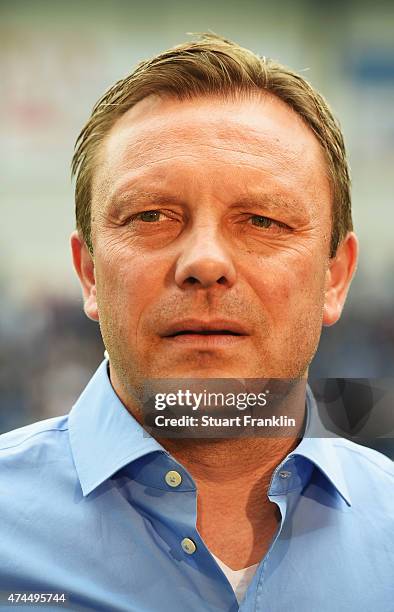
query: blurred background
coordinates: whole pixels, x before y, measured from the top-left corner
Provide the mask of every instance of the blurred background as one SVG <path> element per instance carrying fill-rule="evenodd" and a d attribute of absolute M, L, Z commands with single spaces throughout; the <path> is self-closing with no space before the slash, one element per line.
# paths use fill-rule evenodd
<path fill-rule="evenodd" d="M 139 2 L 119 0 L 58 3 L 20 0 L 16 2 L 0 2 L 0 84 L 1 155 L 0 312 L 0 433 L 40 419 L 67 413 L 103 357 L 103 349 L 98 327 L 84 316 L 80 289 L 72 268 L 68 236 L 74 228 L 73 188 L 69 171 L 74 142 L 95 101 L 111 84 L 131 71 L 137 62 L 188 38 L 186 33 L 211 30 L 234 40 L 262 55 L 273 57 L 299 71 L 328 99 L 344 130 L 352 172 L 354 223 L 361 242 L 361 260 L 342 319 L 337 325 L 324 331 L 310 377 L 394 377 L 394 221 L 393 182 L 394 152 L 394 3 L 372 3 L 350 0 L 318 2 L 307 0 L 272 2 L 245 0 L 182 2 L 172 0 Z"/>

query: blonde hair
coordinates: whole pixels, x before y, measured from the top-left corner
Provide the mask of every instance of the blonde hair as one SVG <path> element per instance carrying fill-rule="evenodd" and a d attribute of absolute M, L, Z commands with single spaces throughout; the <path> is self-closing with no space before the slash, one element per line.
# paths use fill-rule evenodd
<path fill-rule="evenodd" d="M 138 65 L 132 73 L 114 84 L 96 103 L 88 121 L 77 138 L 72 163 L 72 175 L 76 177 L 75 195 L 77 228 L 93 254 L 91 235 L 91 212 L 92 180 L 99 148 L 103 140 L 118 118 L 142 99 L 152 94 L 169 95 L 181 100 L 210 95 L 232 96 L 240 93 L 269 92 L 282 100 L 298 114 L 315 134 L 324 151 L 333 192 L 332 221 L 330 256 L 334 256 L 341 241 L 352 228 L 350 178 L 342 132 L 326 101 L 305 79 L 285 66 L 268 58 L 261 57 L 242 47 L 215 34 L 201 34 L 200 39 L 176 46 Z"/>

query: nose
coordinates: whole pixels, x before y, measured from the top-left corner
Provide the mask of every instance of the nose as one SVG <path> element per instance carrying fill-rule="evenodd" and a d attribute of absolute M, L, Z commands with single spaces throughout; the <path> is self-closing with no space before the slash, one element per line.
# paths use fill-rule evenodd
<path fill-rule="evenodd" d="M 228 251 L 223 243 L 223 239 L 215 229 L 205 225 L 194 229 L 186 242 L 183 246 L 182 252 L 177 261 L 175 275 L 175 281 L 180 288 L 184 288 L 190 285 L 198 285 L 204 288 L 208 288 L 218 285 L 222 285 L 229 288 L 235 283 L 236 275 L 235 267 Z"/>

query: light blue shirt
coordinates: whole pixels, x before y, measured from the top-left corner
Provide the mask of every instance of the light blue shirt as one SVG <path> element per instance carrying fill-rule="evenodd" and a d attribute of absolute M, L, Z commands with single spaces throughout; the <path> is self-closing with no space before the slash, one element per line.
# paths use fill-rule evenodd
<path fill-rule="evenodd" d="M 65 593 L 69 599 L 62 609 L 76 610 L 148 612 L 308 612 L 394 612 L 394 576 L 393 463 L 382 454 L 343 439 L 310 437 L 315 406 L 308 390 L 306 433 L 296 449 L 288 455 L 274 471 L 267 497 L 279 506 L 282 519 L 269 550 L 261 562 L 240 606 L 229 583 L 196 530 L 196 487 L 189 473 L 154 439 L 147 434 L 121 403 L 112 388 L 104 360 L 68 416 L 45 420 L 0 436 L 0 590 L 3 610 L 16 610 L 16 605 L 5 602 L 7 593 Z M 171 469 L 181 473 L 182 483 L 174 488 L 167 484 L 165 476 Z M 197 548 L 193 554 L 186 554 L 181 545 L 183 538 L 190 538 Z M 61 607 L 53 604 L 29 605 L 29 609 L 54 610 Z"/>

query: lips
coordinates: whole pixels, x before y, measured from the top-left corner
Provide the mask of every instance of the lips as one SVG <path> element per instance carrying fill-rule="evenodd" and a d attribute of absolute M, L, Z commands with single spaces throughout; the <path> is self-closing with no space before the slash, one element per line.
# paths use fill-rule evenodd
<path fill-rule="evenodd" d="M 207 330 L 201 329 L 199 330 L 185 330 L 174 333 L 172 336 L 175 336 L 187 334 L 211 335 L 215 334 L 216 335 L 242 335 L 228 330 L 215 330 L 217 329 Z"/>
<path fill-rule="evenodd" d="M 249 335 L 246 329 L 240 323 L 235 321 L 221 320 L 206 321 L 196 320 L 185 320 L 183 321 L 178 321 L 168 326 L 161 335 L 164 337 L 174 337 L 184 335 L 205 335 L 209 336 L 216 335 L 223 335 L 242 336 Z"/>

